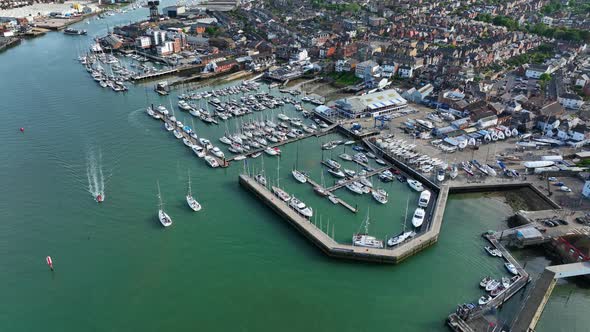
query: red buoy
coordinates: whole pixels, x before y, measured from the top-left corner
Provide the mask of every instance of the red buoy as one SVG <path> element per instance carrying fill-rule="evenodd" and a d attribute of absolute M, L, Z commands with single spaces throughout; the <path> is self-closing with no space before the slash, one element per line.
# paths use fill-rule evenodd
<path fill-rule="evenodd" d="M 52 271 L 54 270 L 52 263 L 52 260 L 50 256 L 47 256 L 46 259 L 47 264 Z"/>
<path fill-rule="evenodd" d="M 25 128 L 24 130 L 24 127 L 21 127 L 20 130 L 22 132 L 24 132 Z"/>

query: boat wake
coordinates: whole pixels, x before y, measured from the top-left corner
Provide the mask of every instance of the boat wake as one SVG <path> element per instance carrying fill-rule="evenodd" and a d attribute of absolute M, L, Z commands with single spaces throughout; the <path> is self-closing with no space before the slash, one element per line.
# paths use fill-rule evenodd
<path fill-rule="evenodd" d="M 103 173 L 102 164 L 102 153 L 99 151 L 97 155 L 92 149 L 87 154 L 87 168 L 88 190 L 89 193 L 92 194 L 93 198 L 97 200 L 104 200 L 105 196 L 105 181 Z"/>

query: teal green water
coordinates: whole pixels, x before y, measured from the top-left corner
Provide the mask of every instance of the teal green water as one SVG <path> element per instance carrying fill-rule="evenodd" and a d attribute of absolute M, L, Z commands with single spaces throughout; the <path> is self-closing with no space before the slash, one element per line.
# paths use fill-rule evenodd
<path fill-rule="evenodd" d="M 167 104 L 169 99 L 156 97 L 149 85 L 132 87 L 128 94 L 117 94 L 100 88 L 74 59 L 89 43 L 91 37 L 105 32 L 107 27 L 147 14 L 143 11 L 82 25 L 91 36 L 78 38 L 55 33 L 29 41 L 0 55 L 0 93 L 4 117 L 0 125 L 0 251 L 1 272 L 0 328 L 4 331 L 163 331 L 225 330 L 260 331 L 336 330 L 347 331 L 393 328 L 406 331 L 444 331 L 444 319 L 458 304 L 481 296 L 477 284 L 483 275 L 505 273 L 499 261 L 484 255 L 480 233 L 488 229 L 498 229 L 511 211 L 502 201 L 482 196 L 463 195 L 451 197 L 438 244 L 398 266 L 383 266 L 330 260 L 237 184 L 237 177 L 244 167 L 238 163 L 225 170 L 211 170 L 142 111 L 148 101 Z M 362 210 L 357 216 L 314 195 L 309 185 L 297 184 L 288 173 L 295 164 L 320 181 L 321 142 L 332 138 L 312 138 L 281 148 L 280 185 L 312 206 L 324 225 L 331 222 L 337 241 L 349 241 L 369 209 L 372 232 L 382 238 L 402 230 L 406 202 L 409 198 L 411 214 L 417 196 L 398 182 L 382 185 L 391 195 L 387 206 L 377 205 L 370 196 L 358 197 L 340 189 L 337 194 Z M 99 207 L 88 190 L 87 170 L 89 157 L 101 155 L 107 201 Z M 158 179 L 168 212 L 176 223 L 165 231 L 156 220 L 156 183 Z M 562 309 L 563 295 L 548 303 L 556 317 L 566 311 L 577 318 L 579 312 L 571 309 L 576 303 L 587 308 L 587 297 L 575 297 Z M 194 193 L 204 207 L 200 213 L 190 213 L 184 201 L 187 172 L 190 168 Z M 216 141 L 224 127 L 207 127 L 200 122 L 194 124 L 199 135 Z M 266 157 L 263 162 L 270 181 L 276 182 L 278 158 Z M 52 255 L 56 271 L 50 272 L 44 262 L 45 255 Z M 261 169 L 262 158 L 248 163 L 249 169 Z M 542 324 L 552 331 L 554 326 L 543 320 Z M 234 130 L 236 122 L 229 122 L 228 127 Z M 178 118 L 190 117 L 177 112 Z"/>

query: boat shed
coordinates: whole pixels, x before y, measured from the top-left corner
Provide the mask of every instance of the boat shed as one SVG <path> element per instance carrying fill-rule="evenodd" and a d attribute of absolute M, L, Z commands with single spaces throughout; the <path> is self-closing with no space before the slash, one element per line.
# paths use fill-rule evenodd
<path fill-rule="evenodd" d="M 542 233 L 536 228 L 531 226 L 529 227 L 525 227 L 521 229 L 518 230 L 516 234 L 517 238 L 523 241 L 528 241 L 541 239 L 543 237 Z"/>

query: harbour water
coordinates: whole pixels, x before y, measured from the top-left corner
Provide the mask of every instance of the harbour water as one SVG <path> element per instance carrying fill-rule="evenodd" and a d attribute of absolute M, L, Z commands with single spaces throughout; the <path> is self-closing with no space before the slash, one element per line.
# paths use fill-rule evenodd
<path fill-rule="evenodd" d="M 168 99 L 154 95 L 151 84 L 133 86 L 123 95 L 99 87 L 75 59 L 89 44 L 91 37 L 106 32 L 106 27 L 148 14 L 143 10 L 79 26 L 89 30 L 88 37 L 75 37 L 54 33 L 28 41 L 0 55 L 0 93 L 4 117 L 0 125 L 0 235 L 1 287 L 4 300 L 0 302 L 0 327 L 6 331 L 189 331 L 200 330 L 288 331 L 309 330 L 352 331 L 392 328 L 405 331 L 445 331 L 444 318 L 460 303 L 476 299 L 482 294 L 477 285 L 483 275 L 506 273 L 499 260 L 486 256 L 480 234 L 487 229 L 500 229 L 512 211 L 503 201 L 482 195 L 455 195 L 449 201 L 438 244 L 395 267 L 337 261 L 326 257 L 238 185 L 237 176 L 244 168 L 260 169 L 262 158 L 214 171 L 143 112 L 149 102 L 169 104 Z M 381 238 L 401 231 L 407 197 L 412 215 L 417 195 L 398 182 L 382 185 L 391 195 L 387 206 L 378 205 L 370 196 L 357 197 L 343 189 L 335 193 L 360 209 L 357 215 L 316 196 L 309 185 L 297 184 L 289 173 L 294 164 L 320 182 L 321 143 L 337 135 L 318 138 L 313 137 L 282 148 L 280 185 L 312 206 L 324 226 L 329 220 L 338 241 L 350 241 L 369 208 L 373 233 Z M 570 283 L 562 290 L 557 288 L 539 325 L 539 331 L 581 331 L 590 321 L 582 312 L 589 308 L 588 294 L 577 289 L 569 296 Z M 156 218 L 156 184 L 157 179 L 174 226 L 163 230 Z M 199 213 L 190 212 L 184 200 L 190 168 L 194 194 L 204 208 Z M 225 127 L 208 127 L 200 121 L 194 123 L 198 134 L 217 143 Z M 269 180 L 275 183 L 278 158 L 263 158 Z M 98 206 L 90 192 L 97 183 L 104 186 L 107 201 Z M 530 269 L 543 266 L 544 260 L 522 254 Z M 55 271 L 51 273 L 43 261 L 46 255 L 52 255 Z M 564 314 L 575 317 L 570 326 L 563 318 L 558 325 L 553 321 Z M 516 299 L 501 315 L 509 316 L 520 300 Z M 326 184 L 334 180 L 326 174 Z"/>

